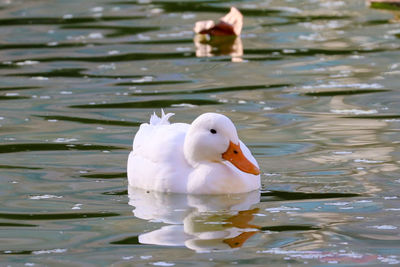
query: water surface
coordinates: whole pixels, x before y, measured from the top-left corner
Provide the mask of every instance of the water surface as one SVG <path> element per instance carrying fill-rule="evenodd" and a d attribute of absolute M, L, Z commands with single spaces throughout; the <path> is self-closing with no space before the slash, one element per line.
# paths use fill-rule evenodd
<path fill-rule="evenodd" d="M 225 264 L 291 266 L 360 265 L 380 266 L 400 263 L 400 181 L 399 170 L 400 110 L 399 11 L 371 9 L 362 1 L 314 1 L 186 1 L 9 1 L 0 1 L 0 180 L 0 250 L 2 266 L 95 265 L 216 266 Z M 262 191 L 236 196 L 202 197 L 148 193 L 127 188 L 126 162 L 134 134 L 140 124 L 149 120 L 150 114 L 161 109 L 177 114 L 171 120 L 189 122 L 203 112 L 220 112 L 229 116 L 237 126 L 240 137 L 252 150 L 262 169 Z M 200 44 L 194 37 L 192 27 L 197 20 L 217 19 L 225 14 L 231 5 L 238 7 L 246 18 L 241 38 Z"/>

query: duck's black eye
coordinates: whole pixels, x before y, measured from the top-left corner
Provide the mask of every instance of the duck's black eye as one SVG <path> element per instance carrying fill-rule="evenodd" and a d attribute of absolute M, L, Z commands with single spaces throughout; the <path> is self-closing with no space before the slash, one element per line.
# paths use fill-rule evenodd
<path fill-rule="evenodd" d="M 213 134 L 216 134 L 218 132 L 214 129 L 212 129 L 209 131 Z"/>

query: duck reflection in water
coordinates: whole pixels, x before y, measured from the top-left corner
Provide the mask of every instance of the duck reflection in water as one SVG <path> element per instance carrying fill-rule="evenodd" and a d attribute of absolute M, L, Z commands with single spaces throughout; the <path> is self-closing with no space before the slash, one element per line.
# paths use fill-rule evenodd
<path fill-rule="evenodd" d="M 185 246 L 190 249 L 200 252 L 223 250 L 228 250 L 241 247 L 250 237 L 259 232 L 260 227 L 251 223 L 259 208 L 250 208 L 260 202 L 260 193 L 257 191 L 243 194 L 223 195 L 197 195 L 171 194 L 147 191 L 128 186 L 129 200 L 129 204 L 134 207 L 133 213 L 139 218 L 155 222 L 161 222 L 169 225 L 163 226 L 159 229 L 139 235 L 138 241 L 143 244 L 151 244 L 169 246 Z"/>
<path fill-rule="evenodd" d="M 199 35 L 194 36 L 194 41 L 196 49 L 196 57 L 208 57 L 224 55 L 231 55 L 231 62 L 242 62 L 243 60 L 242 55 L 243 57 L 243 47 L 242 42 L 240 37 L 234 36 L 216 36 L 209 38 L 207 36 Z"/>
<path fill-rule="evenodd" d="M 196 57 L 208 57 L 222 55 L 230 55 L 233 62 L 241 62 L 243 54 L 243 47 L 240 35 L 243 24 L 243 17 L 239 10 L 234 7 L 232 7 L 229 13 L 222 17 L 216 25 L 212 20 L 200 21 L 195 24 L 194 31 L 196 34 L 194 38 L 194 42 L 196 49 Z"/>

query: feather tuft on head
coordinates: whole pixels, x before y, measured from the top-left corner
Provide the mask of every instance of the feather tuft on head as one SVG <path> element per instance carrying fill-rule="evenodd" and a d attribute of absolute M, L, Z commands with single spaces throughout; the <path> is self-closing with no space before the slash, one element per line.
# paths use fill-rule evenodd
<path fill-rule="evenodd" d="M 158 115 L 154 112 L 150 119 L 150 125 L 166 125 L 170 124 L 169 119 L 172 116 L 176 114 L 172 113 L 167 113 L 166 115 L 163 109 L 161 109 L 161 118 L 157 116 Z"/>

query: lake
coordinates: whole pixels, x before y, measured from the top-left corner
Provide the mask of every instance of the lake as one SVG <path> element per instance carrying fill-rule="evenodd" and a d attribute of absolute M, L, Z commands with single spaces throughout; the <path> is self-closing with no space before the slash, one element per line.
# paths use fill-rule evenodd
<path fill-rule="evenodd" d="M 238 265 L 301 266 L 378 266 L 400 265 L 400 11 L 370 8 L 364 0 L 173 1 L 125 0 L 49 1 L 0 0 L 0 230 L 0 261 L 2 266 L 212 266 Z M 239 136 L 251 149 L 261 168 L 262 190 L 247 194 L 215 196 L 198 196 L 151 193 L 127 187 L 126 163 L 134 135 L 141 123 L 147 122 L 154 111 L 160 114 L 161 109 L 175 113 L 171 122 L 190 122 L 203 112 L 220 112 L 230 117 L 237 127 Z M 217 20 L 229 11 L 229 6 L 235 6 L 245 15 L 241 37 L 199 43 L 192 30 L 196 21 L 208 19 Z"/>

